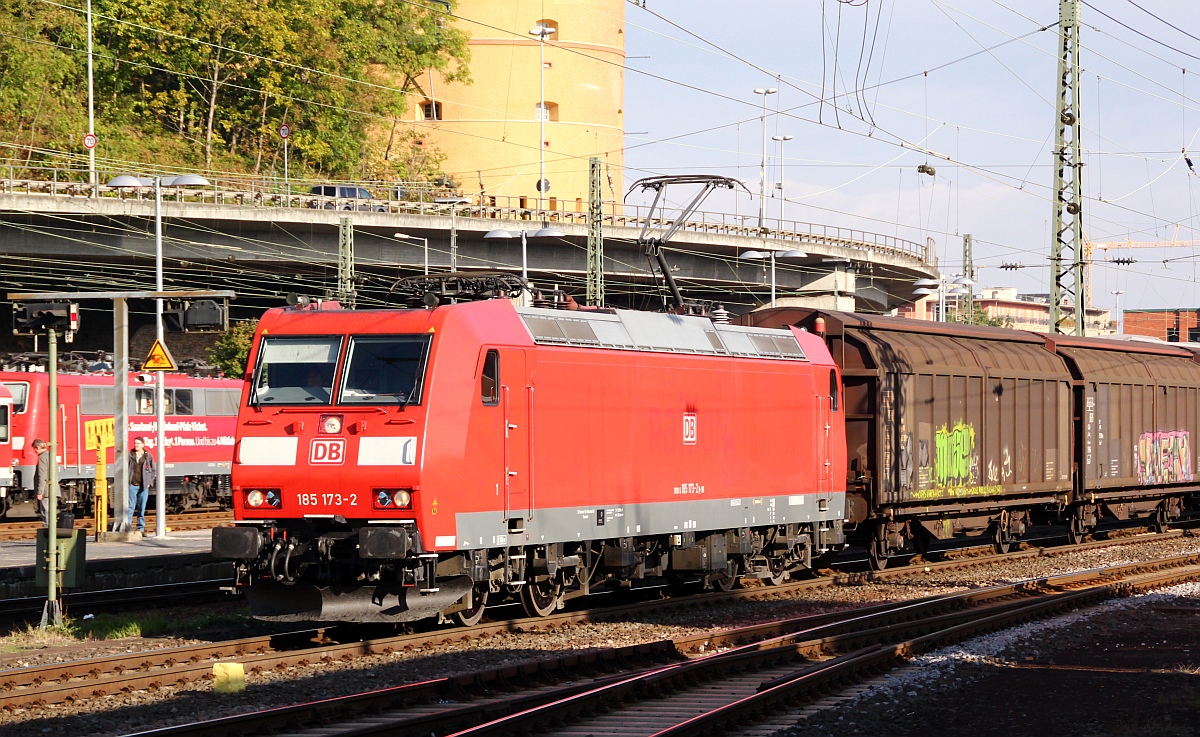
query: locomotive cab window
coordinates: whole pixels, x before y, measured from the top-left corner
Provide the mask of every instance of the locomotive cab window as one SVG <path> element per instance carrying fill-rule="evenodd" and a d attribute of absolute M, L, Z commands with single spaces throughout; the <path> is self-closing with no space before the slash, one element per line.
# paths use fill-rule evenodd
<path fill-rule="evenodd" d="M 340 337 L 315 336 L 307 337 L 280 337 L 271 336 L 263 338 L 250 392 L 250 404 L 325 405 L 330 403 L 333 390 L 334 378 L 341 341 Z"/>
<path fill-rule="evenodd" d="M 28 396 L 29 384 L 25 382 L 3 382 L 4 387 L 9 391 L 13 398 L 13 413 L 20 414 L 25 412 L 27 397 Z"/>
<path fill-rule="evenodd" d="M 10 438 L 10 405 L 0 405 L 0 442 L 7 443 Z"/>
<path fill-rule="evenodd" d="M 134 410 L 137 415 L 152 415 L 156 413 L 154 399 L 154 390 L 147 388 L 140 388 L 135 390 L 135 405 Z"/>
<path fill-rule="evenodd" d="M 830 405 L 831 411 L 836 412 L 839 410 L 839 385 L 836 371 L 831 369 L 829 373 L 830 381 Z"/>
<path fill-rule="evenodd" d="M 499 384 L 499 361 L 498 350 L 489 350 L 486 355 L 481 380 L 481 398 L 484 405 L 493 406 L 498 404 L 499 400 L 498 388 Z"/>
<path fill-rule="evenodd" d="M 190 415 L 194 414 L 193 390 L 189 389 L 178 389 L 169 391 L 171 402 L 171 409 L 170 414 L 185 415 Z"/>
<path fill-rule="evenodd" d="M 397 336 L 356 336 L 351 338 L 344 380 L 338 401 L 342 404 L 353 404 L 357 403 L 415 405 L 420 403 L 422 380 L 430 339 L 428 335 L 401 335 Z"/>

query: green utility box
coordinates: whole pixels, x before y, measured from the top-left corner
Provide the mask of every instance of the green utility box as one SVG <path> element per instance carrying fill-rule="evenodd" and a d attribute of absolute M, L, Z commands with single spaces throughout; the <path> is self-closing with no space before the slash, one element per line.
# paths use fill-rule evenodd
<path fill-rule="evenodd" d="M 63 529 L 56 529 L 56 558 L 56 562 L 59 573 L 58 587 L 68 589 L 80 588 L 84 585 L 86 569 L 86 529 Z M 35 582 L 38 587 L 48 586 L 48 544 L 50 530 L 46 528 L 37 529 L 37 562 Z"/>

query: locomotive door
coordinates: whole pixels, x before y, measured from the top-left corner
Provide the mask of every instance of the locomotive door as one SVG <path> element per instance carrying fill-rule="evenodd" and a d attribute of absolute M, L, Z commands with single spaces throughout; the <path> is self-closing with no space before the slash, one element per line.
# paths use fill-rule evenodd
<path fill-rule="evenodd" d="M 833 402 L 837 401 L 836 372 L 830 370 L 830 396 L 824 396 L 819 391 L 821 380 L 817 380 L 815 394 L 817 423 L 817 443 L 818 491 L 822 493 L 832 490 L 832 462 L 829 455 L 831 446 L 831 418 L 830 414 Z"/>
<path fill-rule="evenodd" d="M 500 362 L 502 367 L 500 390 L 504 421 L 503 433 L 504 493 L 504 518 L 526 518 L 531 505 L 530 482 L 530 429 L 531 419 L 530 404 L 532 392 L 526 381 L 526 356 L 524 351 L 518 350 L 501 351 Z"/>

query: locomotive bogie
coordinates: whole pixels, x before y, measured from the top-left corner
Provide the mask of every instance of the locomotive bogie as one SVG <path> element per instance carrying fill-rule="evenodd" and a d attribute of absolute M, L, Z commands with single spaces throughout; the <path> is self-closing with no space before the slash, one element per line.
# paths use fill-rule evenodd
<path fill-rule="evenodd" d="M 487 599 L 518 598 L 531 613 L 544 614 L 597 588 L 693 581 L 724 588 L 741 575 L 779 582 L 842 545 L 845 489 L 831 470 L 845 462 L 839 374 L 820 339 L 798 331 L 723 327 L 703 318 L 608 311 L 569 313 L 494 300 L 429 309 L 346 312 L 339 309 L 275 310 L 262 319 L 240 418 L 232 496 L 240 528 L 214 531 L 214 553 L 239 561 L 255 615 L 273 618 L 405 619 L 453 615 L 461 622 L 475 618 Z M 255 546 L 231 540 L 255 528 L 265 541 L 256 556 L 236 555 Z M 372 597 L 353 588 L 382 588 Z"/>

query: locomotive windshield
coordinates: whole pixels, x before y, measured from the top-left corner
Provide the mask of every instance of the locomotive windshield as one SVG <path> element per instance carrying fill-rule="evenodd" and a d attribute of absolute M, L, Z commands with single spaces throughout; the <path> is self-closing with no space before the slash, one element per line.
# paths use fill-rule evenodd
<path fill-rule="evenodd" d="M 341 339 L 337 337 L 289 337 L 263 337 L 258 364 L 253 380 L 251 402 L 259 404 L 330 404 Z"/>
<path fill-rule="evenodd" d="M 348 360 L 339 403 L 344 404 L 364 403 L 375 404 L 419 404 L 423 374 L 430 340 L 429 335 L 408 335 L 404 336 L 356 336 L 351 338 Z"/>

